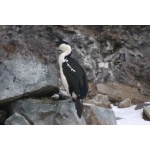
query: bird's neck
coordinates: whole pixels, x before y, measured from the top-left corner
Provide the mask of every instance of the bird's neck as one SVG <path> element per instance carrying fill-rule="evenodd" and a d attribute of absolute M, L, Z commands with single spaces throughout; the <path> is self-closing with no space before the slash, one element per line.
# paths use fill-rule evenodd
<path fill-rule="evenodd" d="M 59 62 L 59 66 L 63 66 L 62 65 L 65 61 L 65 57 L 69 56 L 71 53 L 71 48 L 68 48 L 65 52 L 61 53 L 58 60 Z"/>

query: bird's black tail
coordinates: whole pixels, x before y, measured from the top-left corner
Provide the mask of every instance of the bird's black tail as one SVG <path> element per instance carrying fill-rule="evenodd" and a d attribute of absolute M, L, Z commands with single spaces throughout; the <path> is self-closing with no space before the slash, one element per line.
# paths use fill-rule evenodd
<path fill-rule="evenodd" d="M 83 107 L 82 100 L 77 98 L 75 104 L 75 109 L 76 107 L 78 117 L 81 118 Z"/>

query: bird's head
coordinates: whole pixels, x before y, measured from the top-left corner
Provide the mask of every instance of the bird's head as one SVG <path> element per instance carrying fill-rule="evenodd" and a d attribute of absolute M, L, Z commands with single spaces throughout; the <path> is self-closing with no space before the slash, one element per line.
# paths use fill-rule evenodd
<path fill-rule="evenodd" d="M 63 40 L 59 40 L 56 42 L 56 46 L 59 48 L 57 49 L 63 52 L 71 51 L 71 47 L 69 43 Z"/>

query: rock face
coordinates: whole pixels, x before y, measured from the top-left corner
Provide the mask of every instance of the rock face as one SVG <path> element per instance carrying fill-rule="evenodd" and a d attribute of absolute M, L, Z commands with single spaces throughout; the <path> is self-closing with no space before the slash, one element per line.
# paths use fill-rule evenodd
<path fill-rule="evenodd" d="M 54 29 L 54 33 L 66 39 L 72 46 L 74 50 L 72 56 L 83 66 L 87 73 L 89 82 L 95 84 L 95 86 L 103 84 L 108 86 L 105 88 L 112 88 L 112 82 L 113 83 L 117 84 L 113 87 L 114 91 L 110 95 L 114 101 L 122 101 L 126 98 L 130 98 L 133 103 L 139 103 L 150 100 L 150 80 L 149 76 L 150 72 L 150 39 L 150 31 L 149 33 L 150 26 L 60 26 Z M 98 92 L 102 94 L 107 94 L 97 89 L 97 91 L 92 91 L 93 86 L 88 90 L 91 91 L 88 95 L 91 100 Z M 118 85 L 119 89 L 114 88 Z M 115 93 L 119 93 L 118 97 Z"/>
<path fill-rule="evenodd" d="M 53 99 L 57 100 L 68 99 L 67 95 L 61 92 L 58 94 L 58 89 L 64 90 L 59 79 L 60 78 L 58 66 L 58 53 L 54 44 L 56 38 L 60 37 L 70 43 L 73 51 L 71 56 L 79 62 L 86 71 L 89 83 L 89 91 L 85 102 L 92 99 L 98 94 L 102 94 L 107 96 L 110 102 L 115 103 L 119 103 L 127 98 L 131 99 L 132 104 L 138 104 L 150 101 L 150 26 L 74 26 L 16 26 L 0 26 L 0 102 L 0 107 L 4 104 L 6 105 L 10 102 L 23 97 L 32 97 L 47 96 L 51 97 L 54 93 Z M 70 111 L 74 108 L 72 104 L 68 103 L 65 109 Z M 74 115 L 75 121 L 72 123 L 80 124 L 80 123 Z M 94 111 L 96 109 L 101 107 L 90 107 L 90 110 Z M 46 124 L 50 122 L 43 121 L 45 123 L 39 122 L 37 124 Z M 62 124 L 67 123 L 62 120 Z M 57 106 L 55 111 L 58 113 Z M 86 124 L 85 120 L 81 121 Z M 58 121 L 54 124 L 59 124 Z M 94 100 L 94 105 L 96 105 Z M 41 112 L 45 110 L 41 110 Z"/>
<path fill-rule="evenodd" d="M 6 118 L 5 125 L 30 125 L 30 124 L 24 117 L 17 113 L 14 113 L 14 114 L 7 119 Z"/>
<path fill-rule="evenodd" d="M 35 60 L 49 66 L 50 63 L 55 69 L 54 69 L 59 78 L 58 69 L 58 54 L 54 45 L 54 40 L 56 37 L 60 37 L 68 41 L 71 45 L 73 50 L 72 55 L 84 68 L 88 76 L 89 84 L 93 84 L 96 88 L 97 87 L 102 84 L 107 85 L 107 88 L 111 88 L 111 82 L 120 85 L 121 83 L 122 90 L 116 89 L 112 94 L 108 93 L 114 101 L 121 101 L 126 98 L 130 98 L 133 103 L 139 103 L 150 100 L 150 80 L 149 76 L 150 72 L 150 31 L 149 33 L 150 26 L 0 26 L 0 66 L 6 60 L 15 59 L 16 54 L 20 54 L 23 58 L 27 58 L 31 60 Z M 93 99 L 93 97 L 99 93 L 104 94 L 99 88 L 93 91 L 93 87 L 94 86 L 90 87 L 87 99 Z M 118 96 L 114 95 L 115 92 L 120 94 Z M 128 91 L 126 92 L 124 90 L 124 89 Z M 128 92 L 130 90 L 133 92 Z"/>
<path fill-rule="evenodd" d="M 107 96 L 102 94 L 98 94 L 92 99 L 87 101 L 86 103 L 89 103 L 100 107 L 111 108 L 111 104 L 110 101 L 109 101 Z"/>
<path fill-rule="evenodd" d="M 6 102 L 14 100 L 22 97 L 23 96 L 40 96 L 53 95 L 53 94 L 58 92 L 58 82 L 57 77 L 53 70 L 53 66 L 52 68 L 51 65 L 47 66 L 39 62 L 30 60 L 23 59 L 21 56 L 16 57 L 16 58 L 12 60 L 6 60 L 1 63 L 0 68 L 0 84 L 1 82 L 0 89 L 0 102 Z"/>
<path fill-rule="evenodd" d="M 104 125 L 115 125 L 116 123 L 116 119 L 114 114 L 112 110 L 100 107 L 89 105 L 84 105 L 84 109 L 82 119 L 79 119 L 76 112 L 74 103 L 70 100 L 66 100 L 57 102 L 53 102 L 49 100 L 28 99 L 27 99 L 24 99 L 13 102 L 9 107 L 9 111 L 10 109 L 12 114 L 16 112 L 23 115 L 31 124 L 38 125 L 83 125 L 87 124 L 88 125 L 93 124 Z"/>

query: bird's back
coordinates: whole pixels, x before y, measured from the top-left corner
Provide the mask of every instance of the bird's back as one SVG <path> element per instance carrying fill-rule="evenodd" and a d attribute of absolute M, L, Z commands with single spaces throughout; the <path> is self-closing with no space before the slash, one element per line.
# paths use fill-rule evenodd
<path fill-rule="evenodd" d="M 67 82 L 68 82 L 70 86 L 69 87 L 69 91 L 70 93 L 75 92 L 80 99 L 82 99 L 86 97 L 88 90 L 88 83 L 86 74 L 84 70 L 78 63 L 76 60 L 70 57 L 66 57 L 66 61 L 67 62 L 63 63 L 63 71 L 65 75 L 67 78 Z"/>

